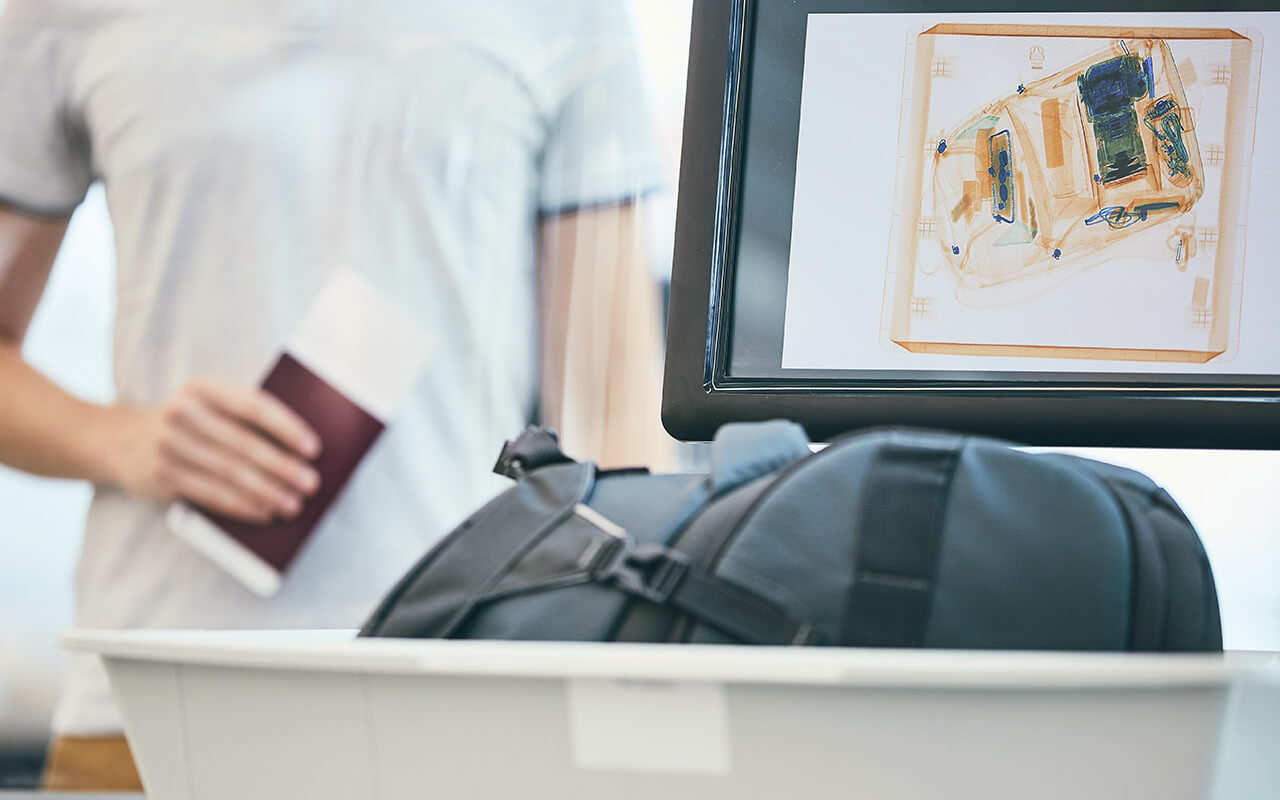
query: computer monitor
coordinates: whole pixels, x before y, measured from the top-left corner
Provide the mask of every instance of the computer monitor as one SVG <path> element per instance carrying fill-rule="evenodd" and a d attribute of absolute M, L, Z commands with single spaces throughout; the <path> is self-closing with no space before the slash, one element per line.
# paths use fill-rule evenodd
<path fill-rule="evenodd" d="M 728 421 L 786 417 L 802 422 L 816 440 L 871 425 L 910 424 L 979 432 L 1033 444 L 1245 448 L 1280 448 L 1280 110 L 1280 2 L 1241 1 L 699 0 L 695 4 L 664 394 L 664 422 L 678 439 L 703 440 Z"/>

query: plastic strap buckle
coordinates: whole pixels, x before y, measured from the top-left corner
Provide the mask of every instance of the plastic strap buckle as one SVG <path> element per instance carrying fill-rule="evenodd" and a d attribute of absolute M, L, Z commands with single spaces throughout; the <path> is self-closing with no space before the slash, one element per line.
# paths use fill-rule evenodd
<path fill-rule="evenodd" d="M 658 604 L 667 604 L 690 568 L 688 556 L 657 543 L 639 543 L 622 528 L 587 506 L 579 505 L 575 510 L 576 516 L 605 534 L 586 554 L 584 566 L 594 580 Z"/>
<path fill-rule="evenodd" d="M 618 540 L 613 557 L 606 561 L 596 576 L 598 581 L 658 604 L 667 604 L 688 571 L 689 563 L 686 557 L 661 545 L 649 543 L 636 544 L 633 540 Z"/>

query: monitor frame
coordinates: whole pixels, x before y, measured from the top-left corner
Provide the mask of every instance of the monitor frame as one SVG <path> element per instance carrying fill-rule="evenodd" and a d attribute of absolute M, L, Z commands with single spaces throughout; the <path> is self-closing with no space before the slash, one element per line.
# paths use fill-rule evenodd
<path fill-rule="evenodd" d="M 780 418 L 796 420 L 818 442 L 860 428 L 890 425 L 924 426 L 988 435 L 1040 446 L 1177 447 L 1227 449 L 1280 449 L 1280 387 L 1147 385 L 958 385 L 953 381 L 876 382 L 863 386 L 811 378 L 743 378 L 727 374 L 730 304 L 722 301 L 732 284 L 735 259 L 735 222 L 743 147 L 746 71 L 752 51 L 751 18 L 756 4 L 794 0 L 694 0 L 662 409 L 663 426 L 676 438 L 688 441 L 708 441 L 722 423 Z M 1125 9 L 1280 10 L 1280 3 L 1233 0 L 1211 9 L 1203 2 L 1127 0 Z M 920 0 L 912 11 L 1008 11 L 1027 10 L 1025 2 L 957 0 L 943 3 Z M 904 10 L 901 3 L 887 0 L 862 0 L 856 4 L 864 11 Z M 1077 0 L 1063 6 L 1083 11 L 1105 3 Z"/>

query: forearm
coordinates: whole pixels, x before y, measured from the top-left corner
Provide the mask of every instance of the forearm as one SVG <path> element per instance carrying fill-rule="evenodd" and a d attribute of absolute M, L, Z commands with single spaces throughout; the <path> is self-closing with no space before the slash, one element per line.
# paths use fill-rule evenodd
<path fill-rule="evenodd" d="M 49 477 L 86 480 L 96 483 L 115 483 L 116 467 L 112 455 L 126 445 L 130 410 L 96 405 L 73 397 L 24 361 L 17 342 L 0 339 L 0 416 L 0 463 L 26 472 Z"/>
<path fill-rule="evenodd" d="M 546 421 L 560 430 L 567 450 L 576 457 L 594 459 L 606 466 L 645 465 L 661 470 L 673 461 L 673 443 L 660 424 L 661 362 L 660 306 L 657 285 L 646 265 L 640 240 L 639 217 L 633 206 L 579 213 L 547 222 L 543 230 L 544 332 L 543 407 Z"/>
<path fill-rule="evenodd" d="M 661 316 L 659 289 L 639 253 L 634 262 L 619 275 L 614 294 L 609 337 L 610 351 L 604 382 L 604 408 L 601 463 L 615 465 L 644 465 L 658 471 L 674 467 L 674 443 L 661 424 L 662 349 Z"/>
<path fill-rule="evenodd" d="M 22 360 L 22 344 L 46 284 L 67 227 L 67 220 L 37 220 L 0 207 L 0 464 L 46 476 L 109 482 L 114 478 L 110 454 L 118 451 L 116 444 L 128 441 L 129 431 L 121 422 L 129 412 L 95 406 L 72 397 Z"/>

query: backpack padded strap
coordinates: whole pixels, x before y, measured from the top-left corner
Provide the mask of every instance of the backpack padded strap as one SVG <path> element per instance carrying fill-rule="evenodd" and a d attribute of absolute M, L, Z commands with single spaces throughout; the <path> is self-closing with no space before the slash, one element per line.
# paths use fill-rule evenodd
<path fill-rule="evenodd" d="M 782 419 L 758 423 L 732 423 L 724 425 L 717 431 L 712 449 L 710 481 L 713 495 L 718 495 L 775 471 L 796 460 L 810 455 L 809 441 L 802 427 L 793 422 Z"/>
<path fill-rule="evenodd" d="M 877 451 L 868 467 L 861 518 L 858 522 L 855 582 L 846 606 L 841 644 L 849 646 L 894 647 L 922 647 L 932 605 L 946 501 L 963 441 L 961 437 L 914 435 L 891 438 Z"/>

